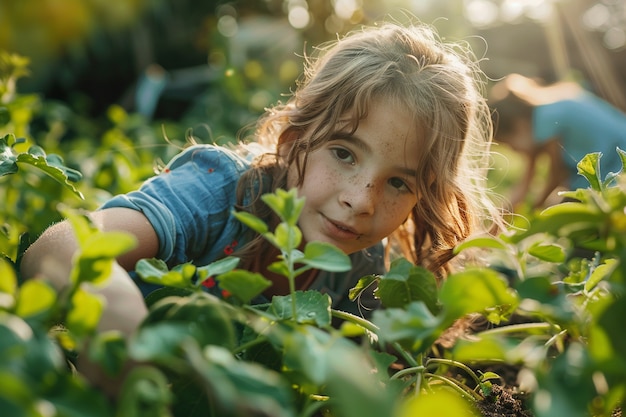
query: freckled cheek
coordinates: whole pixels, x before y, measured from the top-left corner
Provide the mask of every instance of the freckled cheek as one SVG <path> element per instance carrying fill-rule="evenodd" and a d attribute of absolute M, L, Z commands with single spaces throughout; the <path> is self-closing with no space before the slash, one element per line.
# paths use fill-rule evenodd
<path fill-rule="evenodd" d="M 409 216 L 414 205 L 409 202 L 389 201 L 381 207 L 381 213 L 385 216 L 390 227 L 393 226 L 394 229 L 403 223 Z"/>

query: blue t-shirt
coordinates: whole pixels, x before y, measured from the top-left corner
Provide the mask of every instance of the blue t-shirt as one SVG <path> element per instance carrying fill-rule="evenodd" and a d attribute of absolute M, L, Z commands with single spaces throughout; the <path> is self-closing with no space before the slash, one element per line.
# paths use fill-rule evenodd
<path fill-rule="evenodd" d="M 236 201 L 236 188 L 241 175 L 250 168 L 250 161 L 228 148 L 211 145 L 195 145 L 185 149 L 171 160 L 160 174 L 149 179 L 136 191 L 116 196 L 104 204 L 101 208 L 124 207 L 141 211 L 151 223 L 159 240 L 158 258 L 164 261 L 171 267 L 188 262 L 203 266 L 229 255 L 236 248 L 247 243 L 248 229 L 237 220 L 232 214 Z M 347 294 L 360 278 L 366 275 L 384 273 L 383 253 L 382 244 L 351 255 L 352 269 L 345 273 L 320 272 L 310 288 L 329 294 L 333 301 L 333 307 L 358 314 L 358 305 L 348 299 Z M 361 303 L 371 309 L 378 305 L 372 294 L 368 293 L 362 297 Z M 137 280 L 137 284 L 145 295 L 155 288 Z"/>
<path fill-rule="evenodd" d="M 585 178 L 577 174 L 576 164 L 587 154 L 594 152 L 602 152 L 600 164 L 603 179 L 610 172 L 618 172 L 621 168 L 621 161 L 616 151 L 616 147 L 626 151 L 626 115 L 605 101 L 588 92 L 583 92 L 575 98 L 537 106 L 533 109 L 533 132 L 535 139 L 539 142 L 544 142 L 553 138 L 558 138 L 562 146 L 564 161 L 570 172 L 570 185 L 572 189 L 590 186 Z"/>

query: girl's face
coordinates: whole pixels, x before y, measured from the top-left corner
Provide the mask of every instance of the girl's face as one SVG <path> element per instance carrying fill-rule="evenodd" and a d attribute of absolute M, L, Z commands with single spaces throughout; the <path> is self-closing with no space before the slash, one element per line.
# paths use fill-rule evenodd
<path fill-rule="evenodd" d="M 422 140 L 422 132 L 417 130 L 413 119 L 408 111 L 386 100 L 377 100 L 370 106 L 367 118 L 360 121 L 358 129 L 352 134 L 348 124 L 338 126 L 329 141 L 309 154 L 304 180 L 299 189 L 299 195 L 306 198 L 305 205 L 298 224 L 306 241 L 320 241 L 333 244 L 348 254 L 370 247 L 389 235 L 404 222 L 417 202 L 416 185 L 417 158 Z M 297 171 L 293 167 L 288 174 L 288 186 L 293 187 L 297 182 Z"/>

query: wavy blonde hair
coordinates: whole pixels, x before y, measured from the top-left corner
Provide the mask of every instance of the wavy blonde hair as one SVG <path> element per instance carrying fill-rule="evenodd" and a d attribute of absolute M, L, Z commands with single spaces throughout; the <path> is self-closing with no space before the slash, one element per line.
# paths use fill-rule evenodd
<path fill-rule="evenodd" d="M 294 92 L 286 103 L 280 103 L 269 109 L 256 125 L 254 140 L 278 151 L 260 158 L 241 184 L 240 196 L 252 182 L 271 178 L 269 189 L 285 187 L 287 169 L 295 164 L 301 182 L 306 171 L 307 154 L 327 141 L 340 122 L 348 117 L 354 130 L 368 114 L 370 104 L 378 98 L 390 99 L 413 112 L 417 131 L 426 130 L 421 152 L 413 156 L 418 160 L 417 184 L 419 200 L 405 223 L 390 238 L 388 248 L 399 248 L 402 254 L 416 264 L 424 266 L 441 277 L 452 270 L 453 247 L 473 234 L 499 223 L 499 217 L 485 186 L 492 129 L 490 113 L 483 95 L 482 73 L 469 49 L 459 43 L 444 43 L 430 26 L 419 24 L 407 26 L 386 22 L 379 25 L 362 28 L 317 48 L 314 55 L 305 57 L 305 71 Z M 261 203 L 252 206 L 252 212 L 262 212 Z"/>

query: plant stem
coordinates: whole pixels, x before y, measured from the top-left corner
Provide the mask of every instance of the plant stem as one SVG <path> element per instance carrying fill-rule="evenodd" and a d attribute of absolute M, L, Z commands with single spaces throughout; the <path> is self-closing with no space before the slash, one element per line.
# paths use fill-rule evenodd
<path fill-rule="evenodd" d="M 351 322 L 375 334 L 379 329 L 376 325 L 365 319 L 349 313 L 343 311 L 335 310 L 331 310 L 332 316 Z"/>
<path fill-rule="evenodd" d="M 403 369 L 397 372 L 389 378 L 392 379 L 397 379 L 409 374 L 416 373 L 416 374 L 421 373 L 427 368 L 423 366 L 415 366 L 417 367 L 412 367 Z"/>
<path fill-rule="evenodd" d="M 430 373 L 427 373 L 423 375 L 425 377 L 439 380 L 445 383 L 456 391 L 461 395 L 465 397 L 467 396 L 471 397 L 474 401 L 482 401 L 483 397 L 478 394 L 470 389 L 465 389 L 462 387 L 460 382 L 444 376 Z"/>
<path fill-rule="evenodd" d="M 463 370 L 472 378 L 477 385 L 480 385 L 481 382 L 480 379 L 473 370 L 463 363 L 451 359 L 439 358 L 429 358 L 426 362 L 426 367 L 432 363 L 454 366 Z"/>
<path fill-rule="evenodd" d="M 260 335 L 254 339 L 240 345 L 231 352 L 235 355 L 244 351 L 249 348 L 262 343 L 268 340 L 268 338 Z"/>
<path fill-rule="evenodd" d="M 539 331 L 543 332 L 557 327 L 549 323 L 543 322 L 541 323 L 526 323 L 503 326 L 501 327 L 485 330 L 479 333 L 478 332 L 478 336 L 490 335 L 512 334 L 510 333 L 523 332 Z"/>

